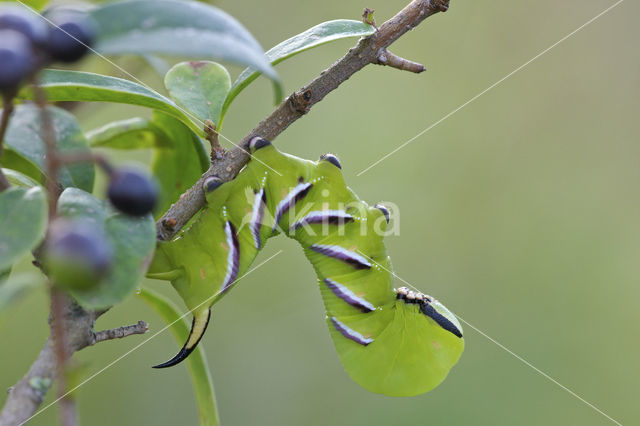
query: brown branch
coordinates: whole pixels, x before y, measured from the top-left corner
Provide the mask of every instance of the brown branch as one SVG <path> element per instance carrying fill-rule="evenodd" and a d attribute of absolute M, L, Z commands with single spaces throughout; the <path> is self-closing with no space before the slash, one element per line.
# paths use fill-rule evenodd
<path fill-rule="evenodd" d="M 68 339 L 66 325 L 58 319 L 64 317 L 66 296 L 62 290 L 57 289 L 53 282 L 49 280 L 51 307 L 51 337 L 56 358 L 57 374 L 57 393 L 60 400 L 59 412 L 62 426 L 75 426 L 77 422 L 75 403 L 71 396 L 67 394 L 67 378 L 65 374 L 71 354 Z M 42 127 L 42 138 L 45 148 L 46 182 L 46 188 L 48 193 L 49 209 L 49 222 L 51 223 L 56 217 L 58 199 L 61 192 L 61 186 L 57 180 L 58 172 L 61 166 L 52 118 L 47 106 L 46 96 L 34 75 L 33 82 L 36 103 L 39 107 Z"/>
<path fill-rule="evenodd" d="M 124 338 L 131 335 L 138 334 L 145 334 L 148 330 L 148 324 L 143 321 L 138 321 L 138 323 L 131 325 L 121 327 L 108 330 L 105 330 L 95 333 L 94 338 L 94 344 L 105 341 Z"/>
<path fill-rule="evenodd" d="M 0 426 L 9 426 L 20 425 L 34 415 L 43 401 L 47 391 L 57 377 L 58 370 L 57 357 L 52 337 L 50 337 L 24 377 L 8 391 L 8 396 L 3 409 L 0 413 Z M 93 331 L 94 321 L 107 310 L 97 311 L 86 311 L 67 296 L 63 296 L 64 315 L 62 316 L 61 325 L 66 329 L 67 347 L 69 355 L 87 347 L 106 340 L 124 337 L 134 334 L 141 334 L 147 331 L 147 324 L 141 321 L 134 325 L 97 332 Z M 52 316 L 51 323 L 52 328 L 56 320 Z"/>
<path fill-rule="evenodd" d="M 409 60 L 400 57 L 385 49 L 382 49 L 379 54 L 377 58 L 376 64 L 385 66 L 389 66 L 397 69 L 411 72 L 416 73 L 420 73 L 425 71 L 426 69 L 423 64 Z"/>
<path fill-rule="evenodd" d="M 226 153 L 221 159 L 214 161 L 208 171 L 189 189 L 170 208 L 157 223 L 158 239 L 169 240 L 203 207 L 205 200 L 202 184 L 207 177 L 214 175 L 225 181 L 233 179 L 249 159 L 246 149 L 248 141 L 256 134 L 272 141 L 289 126 L 309 111 L 311 107 L 365 66 L 378 63 L 380 54 L 397 39 L 433 14 L 446 11 L 449 5 L 449 0 L 414 0 L 392 18 L 382 24 L 376 33 L 363 39 L 343 57 L 322 73 L 307 85 L 291 95 L 239 142 L 239 146 Z"/>

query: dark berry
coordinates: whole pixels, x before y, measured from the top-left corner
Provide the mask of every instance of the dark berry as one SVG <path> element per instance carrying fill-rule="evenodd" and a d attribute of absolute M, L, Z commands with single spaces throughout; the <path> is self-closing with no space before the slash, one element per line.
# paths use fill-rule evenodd
<path fill-rule="evenodd" d="M 320 161 L 327 161 L 329 162 L 338 168 L 341 169 L 341 165 L 339 160 L 338 157 L 333 154 L 327 153 L 328 154 L 324 154 L 320 157 Z"/>
<path fill-rule="evenodd" d="M 0 29 L 0 92 L 4 92 L 13 91 L 17 89 L 20 83 L 34 71 L 37 63 L 36 56 L 29 39 L 23 34 L 17 31 L 10 29 Z"/>
<path fill-rule="evenodd" d="M 35 45 L 41 46 L 45 44 L 48 37 L 48 28 L 45 20 L 41 17 L 23 8 L 16 8 L 12 7 L 0 9 L 0 29 L 13 29 L 23 34 Z"/>
<path fill-rule="evenodd" d="M 108 189 L 108 197 L 111 202 L 117 209 L 126 214 L 133 216 L 141 216 L 150 213 L 156 205 L 157 197 L 157 189 L 153 181 L 144 174 L 132 169 L 114 171 Z"/>
<path fill-rule="evenodd" d="M 112 263 L 112 254 L 110 246 L 103 235 L 88 223 L 75 221 L 58 220 L 52 224 L 47 241 L 45 256 L 45 264 L 47 272 L 56 284 L 66 288 L 77 289 L 87 289 L 97 284 L 107 273 Z"/>
<path fill-rule="evenodd" d="M 53 25 L 50 29 L 46 49 L 53 59 L 63 62 L 74 62 L 82 58 L 87 52 L 95 37 L 95 26 L 91 18 L 86 15 L 77 12 L 64 11 L 60 12 L 55 12 L 48 16 Z"/>

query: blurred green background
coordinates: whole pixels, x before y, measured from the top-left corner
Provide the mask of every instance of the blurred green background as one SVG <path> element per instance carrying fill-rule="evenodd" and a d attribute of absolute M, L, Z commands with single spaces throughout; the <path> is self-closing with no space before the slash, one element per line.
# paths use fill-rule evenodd
<path fill-rule="evenodd" d="M 365 201 L 391 201 L 400 207 L 400 235 L 386 238 L 397 274 L 421 290 L 442 300 L 452 311 L 624 424 L 640 424 L 640 339 L 640 285 L 640 151 L 638 123 L 640 104 L 639 2 L 626 1 L 361 176 L 357 173 L 612 5 L 613 1 L 580 0 L 500 1 L 485 2 L 452 0 L 449 12 L 432 17 L 392 46 L 392 52 L 426 64 L 427 72 L 416 75 L 371 65 L 348 81 L 276 140 L 278 148 L 302 157 L 315 158 L 325 152 L 339 153 L 347 182 Z M 398 399 L 369 393 L 351 381 L 343 370 L 331 344 L 313 271 L 295 242 L 283 238 L 272 240 L 257 262 L 284 251 L 241 282 L 216 308 L 204 344 L 214 378 L 222 425 L 605 425 L 613 423 L 466 325 L 466 352 L 443 384 L 425 396 Z M 149 368 L 175 354 L 179 345 L 165 332 L 96 377 L 76 392 L 83 425 L 197 425 L 196 407 L 185 365 L 160 371 Z M 379 24 L 407 4 L 407 0 L 241 2 L 228 0 L 215 3 L 240 20 L 266 48 L 321 21 L 338 18 L 358 18 L 364 7 L 373 8 Z M 46 293 L 32 293 L 0 320 L 0 390 L 11 386 L 24 374 L 48 335 Z M 238 98 L 226 119 L 224 135 L 236 141 L 272 110 L 271 84 L 263 78 Z M 321 48 L 277 66 L 288 92 L 296 90 L 341 56 L 355 42 L 347 40 Z M 98 330 L 146 320 L 156 332 L 165 324 L 135 295 L 99 320 Z M 88 376 L 144 340 L 136 336 L 83 350 L 74 358 L 86 364 Z M 149 114 L 142 109 L 93 104 L 75 110 L 87 131 L 114 119 Z M 133 60 L 121 61 L 143 80 L 160 88 L 160 79 Z M 56 425 L 57 409 L 51 407 L 29 424 Z M 143 285 L 159 289 L 177 301 L 171 287 L 160 281 L 147 281 Z M 84 68 L 120 74 L 93 58 Z M 148 162 L 149 153 L 139 152 L 132 158 Z"/>

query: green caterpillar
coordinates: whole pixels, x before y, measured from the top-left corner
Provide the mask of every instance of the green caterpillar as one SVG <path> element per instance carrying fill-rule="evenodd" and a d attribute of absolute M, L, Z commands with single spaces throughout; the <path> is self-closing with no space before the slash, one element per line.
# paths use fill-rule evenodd
<path fill-rule="evenodd" d="M 464 346 L 460 324 L 451 312 L 433 298 L 404 288 L 393 289 L 391 263 L 384 246 L 382 234 L 389 220 L 389 211 L 382 205 L 371 207 L 359 199 L 345 184 L 339 160 L 331 154 L 323 155 L 317 163 L 282 153 L 264 139 L 255 136 L 250 143 L 251 161 L 232 182 L 224 183 L 214 176 L 203 182 L 207 203 L 189 227 L 172 241 L 160 243 L 149 271 L 149 277 L 170 281 L 193 314 L 193 324 L 187 341 L 176 357 L 154 368 L 170 367 L 184 360 L 199 342 L 208 324 L 212 305 L 225 295 L 236 279 L 246 272 L 267 240 L 281 230 L 299 242 L 316 272 L 326 311 L 326 320 L 336 349 L 346 371 L 360 385 L 373 392 L 394 396 L 409 396 L 427 392 L 442 382 L 462 353 Z"/>

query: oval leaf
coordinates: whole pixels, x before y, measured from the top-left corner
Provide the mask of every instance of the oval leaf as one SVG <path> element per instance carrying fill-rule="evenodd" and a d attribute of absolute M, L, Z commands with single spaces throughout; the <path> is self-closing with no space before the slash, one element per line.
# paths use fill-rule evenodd
<path fill-rule="evenodd" d="M 45 147 L 42 137 L 42 129 L 41 112 L 39 108 L 33 105 L 17 105 L 8 126 L 5 136 L 5 143 L 13 152 L 36 168 L 40 173 L 45 174 Z M 57 147 L 60 152 L 75 152 L 88 150 L 88 144 L 74 116 L 66 111 L 56 107 L 48 106 L 47 110 L 52 119 Z M 69 164 L 60 169 L 57 179 L 65 187 L 76 187 L 92 192 L 94 182 L 95 172 L 93 164 L 85 163 Z M 6 166 L 13 168 L 11 161 L 4 161 Z M 29 175 L 35 179 L 40 179 L 39 172 L 38 175 Z M 17 169 L 27 172 L 18 166 Z"/>
<path fill-rule="evenodd" d="M 74 290 L 70 292 L 83 307 L 90 309 L 99 309 L 106 308 L 122 301 L 133 292 L 143 277 L 155 247 L 156 237 L 154 221 L 150 215 L 140 218 L 132 218 L 120 213 L 115 212 L 103 202 L 84 191 L 74 188 L 67 188 L 59 198 L 58 206 L 60 216 L 92 221 L 96 227 L 101 229 L 105 234 L 115 256 L 112 268 L 106 277 L 89 289 L 85 290 Z"/>
<path fill-rule="evenodd" d="M 46 229 L 48 208 L 43 190 L 39 187 L 30 188 L 12 187 L 0 193 L 0 271 L 8 269 L 15 261 L 38 245 L 44 237 Z"/>
<path fill-rule="evenodd" d="M 186 360 L 187 365 L 193 386 L 198 406 L 200 426 L 215 426 L 219 423 L 212 378 L 206 359 L 205 351 L 202 344 L 197 346 Z M 180 319 L 181 315 L 172 302 L 163 296 L 153 291 L 144 288 L 139 292 L 140 297 L 152 307 L 164 320 L 168 324 L 172 324 L 170 330 L 180 345 L 186 340 L 189 333 L 189 328 L 186 322 Z"/>
<path fill-rule="evenodd" d="M 376 31 L 374 27 L 361 21 L 341 19 L 324 22 L 313 27 L 280 43 L 264 53 L 273 66 L 285 60 L 302 52 L 332 41 L 346 38 L 367 36 L 372 34 Z M 259 76 L 261 72 L 247 67 L 239 76 L 234 83 L 223 106 L 221 116 L 221 121 L 234 98 L 246 87 Z M 282 94 L 276 90 L 276 95 L 275 104 L 281 102 Z"/>
<path fill-rule="evenodd" d="M 172 99 L 179 105 L 193 114 L 203 122 L 208 119 L 218 124 L 223 103 L 231 87 L 231 81 L 228 71 L 222 66 L 214 62 L 198 61 L 200 62 L 183 62 L 175 65 L 165 76 L 165 85 Z"/>
<path fill-rule="evenodd" d="M 9 169 L 4 169 L 3 167 L 2 172 L 8 180 L 10 184 L 23 187 L 29 188 L 40 185 L 39 183 L 30 177 L 15 170 Z"/>
<path fill-rule="evenodd" d="M 157 126 L 153 122 L 143 118 L 136 117 L 136 118 L 113 122 L 87 133 L 87 137 L 92 147 L 103 147 L 115 149 L 137 149 L 160 148 L 169 148 L 173 145 L 172 141 L 168 140 L 167 135 Z"/>
<path fill-rule="evenodd" d="M 54 70 L 44 70 L 40 75 L 40 84 L 47 95 L 47 99 L 54 102 L 63 101 L 78 101 L 111 102 L 142 106 L 165 112 L 177 118 L 199 134 L 204 135 L 202 128 L 194 123 L 174 102 L 162 95 L 146 87 L 128 80 L 86 72 Z M 27 88 L 20 93 L 20 97 L 26 99 L 33 99 L 33 92 Z"/>
<path fill-rule="evenodd" d="M 156 150 L 152 164 L 152 172 L 160 187 L 161 191 L 160 197 L 156 211 L 159 216 L 189 188 L 194 184 L 209 167 L 210 161 L 202 140 L 181 122 L 170 116 L 157 111 L 154 115 L 154 124 L 158 127 L 167 135 L 167 139 L 173 143 L 172 148 Z"/>
<path fill-rule="evenodd" d="M 94 9 L 91 14 L 101 27 L 95 49 L 104 54 L 163 54 L 222 60 L 236 63 L 258 69 L 273 79 L 277 79 L 277 75 L 264 55 L 262 48 L 249 32 L 235 19 L 219 9 L 209 5 L 199 3 L 170 0 L 160 2 L 152 0 L 140 0 L 113 3 Z"/>

